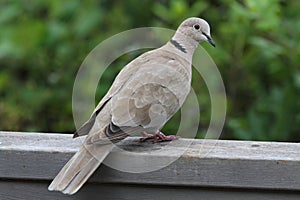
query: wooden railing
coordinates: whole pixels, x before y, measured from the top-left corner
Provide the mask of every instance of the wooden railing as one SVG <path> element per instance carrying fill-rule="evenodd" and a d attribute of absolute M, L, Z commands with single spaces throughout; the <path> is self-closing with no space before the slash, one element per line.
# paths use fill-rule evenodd
<path fill-rule="evenodd" d="M 180 158 L 168 166 L 156 171 L 144 173 L 128 173 L 115 170 L 102 164 L 89 181 L 79 192 L 72 196 L 68 196 L 57 192 L 51 192 L 47 190 L 48 185 L 66 162 L 77 150 L 83 139 L 72 139 L 72 135 L 62 134 L 7 132 L 0 132 L 0 199 L 24 199 L 28 200 L 41 199 L 45 200 L 62 199 L 144 199 L 148 200 L 153 199 L 235 199 L 300 199 L 300 144 L 296 143 L 261 142 L 250 141 L 196 140 L 181 139 L 170 144 L 162 143 L 154 144 L 147 142 L 141 144 L 137 138 L 129 138 L 121 144 L 128 149 L 147 152 L 139 155 L 147 161 L 148 152 L 154 152 L 158 149 L 165 147 L 164 153 L 158 152 L 154 155 L 159 159 L 164 159 L 165 155 L 171 156 L 179 148 L 188 142 L 192 143 Z M 109 156 L 121 156 L 125 152 L 114 151 Z"/>

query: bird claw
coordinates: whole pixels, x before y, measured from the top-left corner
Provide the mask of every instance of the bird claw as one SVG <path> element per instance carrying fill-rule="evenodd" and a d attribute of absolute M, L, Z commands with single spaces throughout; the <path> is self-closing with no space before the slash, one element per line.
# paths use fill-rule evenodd
<path fill-rule="evenodd" d="M 179 139 L 179 136 L 171 135 L 167 135 L 169 136 L 164 135 L 162 132 L 158 131 L 158 132 L 154 134 L 150 134 L 143 132 L 142 134 L 142 138 L 140 138 L 140 142 L 151 141 L 154 143 L 169 141 L 171 141 Z"/>

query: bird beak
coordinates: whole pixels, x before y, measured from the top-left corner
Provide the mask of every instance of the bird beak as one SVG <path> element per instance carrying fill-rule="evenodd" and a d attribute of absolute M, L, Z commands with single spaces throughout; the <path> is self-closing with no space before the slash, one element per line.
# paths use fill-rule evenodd
<path fill-rule="evenodd" d="M 207 38 L 209 43 L 214 47 L 216 47 L 215 43 L 212 38 L 208 36 Z"/>
<path fill-rule="evenodd" d="M 208 42 L 213 46 L 216 47 L 216 45 L 212 38 L 208 35 L 206 33 L 202 32 L 202 34 L 206 37 Z"/>

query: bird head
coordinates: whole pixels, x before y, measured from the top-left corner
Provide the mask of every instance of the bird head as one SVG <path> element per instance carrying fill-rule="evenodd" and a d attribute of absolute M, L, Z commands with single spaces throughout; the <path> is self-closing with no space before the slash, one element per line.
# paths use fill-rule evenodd
<path fill-rule="evenodd" d="M 204 20 L 200 18 L 193 17 L 187 19 L 180 24 L 177 31 L 191 38 L 199 43 L 204 42 L 204 41 L 208 42 L 213 46 L 215 47 L 216 46 L 214 41 L 213 40 L 210 35 L 210 27 L 208 23 Z"/>

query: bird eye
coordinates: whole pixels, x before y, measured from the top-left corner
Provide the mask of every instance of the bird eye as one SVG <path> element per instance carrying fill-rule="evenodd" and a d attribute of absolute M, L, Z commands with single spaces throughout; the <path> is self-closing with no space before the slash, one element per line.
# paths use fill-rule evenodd
<path fill-rule="evenodd" d="M 199 24 L 195 24 L 194 26 L 193 24 L 193 27 L 195 30 L 199 30 L 200 29 L 200 25 Z"/>

